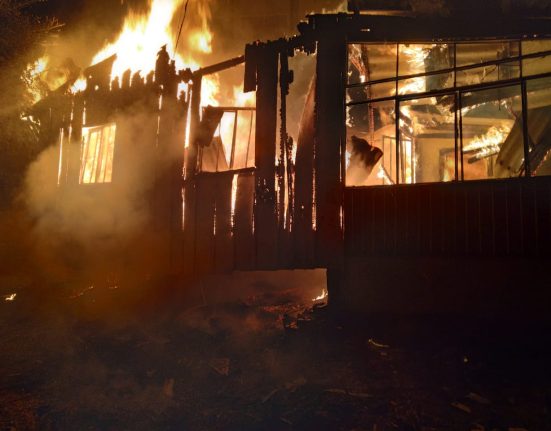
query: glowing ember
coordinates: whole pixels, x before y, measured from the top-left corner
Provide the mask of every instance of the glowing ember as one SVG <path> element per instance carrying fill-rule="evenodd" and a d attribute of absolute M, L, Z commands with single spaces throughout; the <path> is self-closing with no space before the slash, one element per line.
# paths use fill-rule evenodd
<path fill-rule="evenodd" d="M 237 197 L 238 185 L 238 181 L 239 175 L 235 174 L 233 177 L 232 184 L 231 206 L 231 215 L 232 225 L 234 228 L 235 224 L 235 214 Z"/>
<path fill-rule="evenodd" d="M 5 301 L 9 302 L 13 302 L 16 298 L 17 294 L 15 293 L 14 293 L 10 295 L 5 297 Z"/>
<path fill-rule="evenodd" d="M 311 301 L 314 302 L 320 302 L 325 301 L 328 297 L 328 293 L 327 289 L 323 289 L 322 293 Z"/>

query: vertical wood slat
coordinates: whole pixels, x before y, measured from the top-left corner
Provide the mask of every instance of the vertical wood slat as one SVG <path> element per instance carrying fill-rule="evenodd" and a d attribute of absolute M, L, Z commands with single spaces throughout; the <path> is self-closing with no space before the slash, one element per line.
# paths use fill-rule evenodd
<path fill-rule="evenodd" d="M 514 256 L 521 255 L 523 250 L 522 216 L 521 207 L 521 190 L 519 186 L 516 182 L 511 182 L 507 184 L 507 212 L 509 231 L 509 253 Z"/>
<path fill-rule="evenodd" d="M 539 255 L 543 256 L 548 254 L 549 245 L 546 239 L 551 238 L 551 186 L 542 182 L 538 182 L 535 193 L 536 207 L 536 220 L 537 224 L 536 247 Z"/>
<path fill-rule="evenodd" d="M 342 258 L 342 242 L 341 213 L 343 193 L 343 186 L 341 182 L 341 167 L 342 161 L 341 152 L 344 151 L 343 126 L 345 124 L 344 85 L 347 69 L 347 46 L 342 39 L 335 34 L 328 32 L 324 38 L 318 42 L 316 80 L 315 159 L 316 191 L 316 246 L 317 264 L 324 267 L 339 266 Z"/>
<path fill-rule="evenodd" d="M 502 180 L 487 182 L 464 183 L 346 189 L 345 193 L 347 201 L 345 218 L 346 224 L 345 228 L 347 252 L 356 255 L 397 255 L 480 256 L 551 256 L 547 243 L 551 243 L 551 177 L 516 180 Z"/>
<path fill-rule="evenodd" d="M 316 81 L 314 76 L 305 101 L 305 107 L 301 118 L 297 148 L 295 171 L 295 202 L 294 206 L 293 229 L 294 262 L 297 267 L 305 267 L 314 266 L 314 251 L 313 208 L 314 154 L 315 106 L 315 97 Z"/>
<path fill-rule="evenodd" d="M 196 229 L 194 253 L 194 271 L 196 275 L 201 275 L 213 273 L 215 268 L 215 239 L 214 235 L 216 184 L 214 176 L 203 176 L 197 178 L 197 195 L 199 198 L 196 203 L 197 208 L 197 212 L 195 229 Z"/>
<path fill-rule="evenodd" d="M 232 271 L 234 267 L 234 251 L 232 233 L 232 194 L 233 172 L 216 174 L 214 195 L 215 193 L 216 221 L 215 250 L 215 269 L 217 273 L 227 273 Z"/>
<path fill-rule="evenodd" d="M 441 184 L 440 187 L 434 188 L 432 195 L 432 207 L 433 205 L 432 214 L 432 235 L 433 239 L 432 244 L 432 252 L 436 254 L 444 255 L 445 249 L 444 227 L 446 215 L 446 208 L 450 205 L 446 200 L 446 198 L 444 189 Z"/>
<path fill-rule="evenodd" d="M 499 256 L 510 255 L 509 238 L 509 224 L 508 213 L 507 190 L 507 186 L 501 183 L 495 185 L 493 193 L 494 197 L 494 205 L 493 205 L 495 225 L 494 226 L 494 240 L 495 254 Z"/>
<path fill-rule="evenodd" d="M 523 254 L 527 256 L 533 256 L 537 254 L 537 245 L 538 241 L 537 234 L 537 222 L 538 220 L 536 210 L 536 188 L 530 184 L 523 182 L 521 185 L 521 203 L 520 203 L 522 210 L 523 246 L 524 246 Z"/>
<path fill-rule="evenodd" d="M 479 234 L 480 254 L 486 256 L 491 256 L 495 255 L 494 244 L 494 231 L 495 227 L 494 219 L 493 196 L 492 192 L 493 184 L 489 183 L 487 184 L 481 185 L 479 193 Z"/>
<path fill-rule="evenodd" d="M 404 189 L 397 189 L 395 192 L 395 196 L 397 208 L 396 221 L 396 232 L 394 248 L 394 254 L 396 255 L 407 254 L 407 248 L 403 246 L 404 242 L 406 245 L 409 240 L 410 213 L 409 206 L 409 202 L 407 198 L 407 193 L 404 192 Z"/>
<path fill-rule="evenodd" d="M 277 239 L 276 190 L 275 173 L 277 118 L 278 97 L 277 93 L 278 85 L 278 64 L 279 54 L 276 46 L 272 44 L 258 46 L 260 59 L 258 63 L 257 78 L 258 89 L 256 107 L 257 111 L 255 159 L 257 170 L 255 192 L 256 198 L 254 222 L 255 226 L 256 252 L 256 261 L 259 269 L 276 269 L 278 260 Z"/>
<path fill-rule="evenodd" d="M 233 236 L 235 255 L 234 265 L 237 270 L 251 270 L 255 268 L 255 243 L 253 233 L 253 216 L 255 177 L 254 173 L 241 173 L 238 177 L 234 222 L 234 232 Z"/>

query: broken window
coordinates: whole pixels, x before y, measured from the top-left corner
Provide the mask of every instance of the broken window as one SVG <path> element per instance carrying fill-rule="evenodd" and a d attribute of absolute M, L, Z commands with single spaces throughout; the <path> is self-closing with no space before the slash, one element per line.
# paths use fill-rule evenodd
<path fill-rule="evenodd" d="M 200 166 L 202 172 L 222 172 L 230 170 L 237 170 L 254 167 L 255 161 L 254 143 L 255 139 L 255 110 L 251 108 L 237 108 L 225 109 L 208 107 L 205 111 L 203 118 L 202 129 L 206 129 L 205 123 L 210 117 L 215 118 L 214 128 L 210 125 L 210 132 L 205 132 L 206 138 L 201 141 L 201 159 Z"/>
<path fill-rule="evenodd" d="M 470 180 L 517 177 L 523 175 L 524 152 L 521 87 L 519 85 L 471 92 L 462 94 L 462 157 L 463 179 Z"/>
<path fill-rule="evenodd" d="M 355 43 L 349 45 L 348 80 L 346 91 L 347 119 L 346 185 L 351 186 L 401 184 L 489 179 L 551 174 L 551 164 L 547 167 L 548 154 L 551 147 L 546 141 L 551 132 L 547 127 L 551 94 L 551 40 L 532 40 L 476 41 L 450 43 Z M 524 98 L 528 104 L 523 108 Z"/>
<path fill-rule="evenodd" d="M 542 78 L 544 79 L 529 80 L 527 84 L 528 134 L 529 158 L 529 163 L 532 175 L 541 176 L 551 175 L 551 162 L 550 158 L 551 152 L 551 78 Z"/>
<path fill-rule="evenodd" d="M 451 69 L 454 65 L 454 54 L 453 45 L 443 44 L 405 44 L 399 46 L 399 76 L 424 75 L 426 76 L 416 76 L 398 81 L 398 94 L 403 95 L 421 93 L 453 87 L 454 81 L 454 72 L 449 72 L 437 73 L 437 72 Z"/>
<path fill-rule="evenodd" d="M 506 60 L 518 58 L 520 50 L 520 45 L 518 41 L 508 41 L 510 42 L 470 43 L 457 44 L 456 48 L 457 64 L 457 86 L 465 86 L 474 85 L 509 79 L 518 78 L 520 75 L 520 63 L 518 59 L 510 61 Z M 472 66 L 482 65 L 478 67 Z"/>
<path fill-rule="evenodd" d="M 455 180 L 455 100 L 453 95 L 446 95 L 438 98 L 434 97 L 409 100 L 400 104 L 400 133 L 399 166 L 400 183 L 409 184 Z"/>
<path fill-rule="evenodd" d="M 348 83 L 352 85 L 397 77 L 396 76 L 397 63 L 396 65 L 397 48 L 397 44 L 349 44 L 349 60 Z"/>
<path fill-rule="evenodd" d="M 551 40 L 534 40 L 532 41 L 522 41 L 522 52 L 523 56 L 531 56 L 523 60 L 523 76 L 536 75 L 551 72 Z"/>
<path fill-rule="evenodd" d="M 396 149 L 395 104 L 394 100 L 369 104 L 356 105 L 348 109 L 348 134 L 350 138 L 347 144 L 346 155 L 346 182 L 347 186 L 381 185 L 396 184 Z"/>
<path fill-rule="evenodd" d="M 83 128 L 82 133 L 81 162 L 79 181 L 80 184 L 109 183 L 112 182 L 114 150 L 116 127 L 115 123 L 105 125 L 96 127 Z"/>

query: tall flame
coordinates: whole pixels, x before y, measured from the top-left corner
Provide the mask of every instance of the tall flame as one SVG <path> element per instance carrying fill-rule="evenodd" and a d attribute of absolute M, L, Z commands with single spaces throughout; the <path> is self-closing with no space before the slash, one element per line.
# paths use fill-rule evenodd
<path fill-rule="evenodd" d="M 125 71 L 129 69 L 133 72 L 141 71 L 142 77 L 154 70 L 157 52 L 161 46 L 166 45 L 170 54 L 174 57 L 174 45 L 171 29 L 172 18 L 180 4 L 182 0 L 152 0 L 150 14 L 146 16 L 132 12 L 126 17 L 123 28 L 116 41 L 108 45 L 95 56 L 92 63 L 96 64 L 115 54 L 117 58 L 112 68 L 112 78 L 122 76 Z"/>
<path fill-rule="evenodd" d="M 477 136 L 467 145 L 463 149 L 464 152 L 468 152 L 479 151 L 483 155 L 487 153 L 489 154 L 493 152 L 499 151 L 500 147 L 507 138 L 511 131 L 511 127 L 504 125 L 501 127 L 492 126 L 485 135 Z"/>
<path fill-rule="evenodd" d="M 129 70 L 133 73 L 140 72 L 142 78 L 154 70 L 158 51 L 162 46 L 166 45 L 168 53 L 174 60 L 178 70 L 189 68 L 196 71 L 200 66 L 198 57 L 212 52 L 213 35 L 209 28 L 210 10 L 208 0 L 197 1 L 194 21 L 200 20 L 198 25 L 190 31 L 186 39 L 186 55 L 183 56 L 177 52 L 176 46 L 179 36 L 177 29 L 173 24 L 178 11 L 183 9 L 184 0 L 150 0 L 150 9 L 147 15 L 130 12 L 124 22 L 123 27 L 116 40 L 105 47 L 94 57 L 92 64 L 98 63 L 116 54 L 117 58 L 113 66 L 111 78 L 122 77 L 125 71 Z M 203 104 L 215 106 L 219 104 L 215 96 L 219 91 L 219 79 L 215 76 L 205 77 L 202 88 L 202 96 Z"/>

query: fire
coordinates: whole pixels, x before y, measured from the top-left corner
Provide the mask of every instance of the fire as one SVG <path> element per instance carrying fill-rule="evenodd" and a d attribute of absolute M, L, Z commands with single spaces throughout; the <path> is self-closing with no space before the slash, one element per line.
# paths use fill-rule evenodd
<path fill-rule="evenodd" d="M 401 82 L 399 90 L 399 95 L 404 95 L 414 93 L 422 93 L 426 91 L 426 78 L 422 77 L 417 77 L 419 78 L 414 78 L 407 80 L 402 84 Z"/>
<path fill-rule="evenodd" d="M 485 135 L 475 137 L 468 145 L 464 147 L 464 152 L 472 152 L 476 151 L 479 158 L 496 154 L 500 151 L 500 146 L 507 138 L 511 131 L 511 127 L 507 126 L 498 127 L 492 126 Z"/>
<path fill-rule="evenodd" d="M 320 302 L 325 301 L 328 297 L 328 291 L 327 289 L 323 289 L 322 293 L 318 296 L 313 299 L 312 302 Z"/>
<path fill-rule="evenodd" d="M 33 63 L 28 66 L 27 70 L 31 78 L 35 78 L 46 71 L 49 60 L 47 56 L 45 56 L 40 58 Z"/>
<path fill-rule="evenodd" d="M 190 36 L 190 40 L 193 46 L 195 46 L 197 50 L 203 53 L 208 54 L 212 53 L 212 35 L 208 32 L 195 32 Z"/>
<path fill-rule="evenodd" d="M 409 57 L 406 61 L 416 69 L 420 68 L 425 69 L 425 61 L 430 53 L 430 49 L 436 47 L 436 44 L 429 47 L 425 46 L 411 45 L 402 45 L 400 48 L 400 55 Z"/>
<path fill-rule="evenodd" d="M 178 9 L 182 4 L 182 0 L 151 0 L 149 15 L 144 15 L 131 12 L 125 19 L 122 30 L 115 41 L 104 48 L 94 57 L 92 63 L 96 64 L 116 54 L 117 58 L 112 68 L 112 78 L 121 77 L 125 71 L 129 69 L 134 73 L 139 71 L 145 77 L 149 72 L 154 71 L 157 54 L 161 46 L 167 45 L 168 52 L 177 62 L 180 69 L 186 67 L 197 67 L 197 63 L 186 64 L 180 56 L 175 56 L 174 47 L 176 37 L 172 31 L 172 23 L 173 17 Z"/>
<path fill-rule="evenodd" d="M 73 85 L 71 88 L 71 92 L 74 94 L 78 93 L 79 92 L 85 91 L 87 87 L 87 82 L 85 78 L 79 78 Z"/>
<path fill-rule="evenodd" d="M 231 211 L 232 227 L 235 227 L 235 222 L 236 204 L 237 200 L 238 184 L 239 175 L 235 174 L 233 177 L 232 181 L 232 185 L 231 206 Z M 233 229 L 232 231 L 232 236 L 233 234 Z"/>
<path fill-rule="evenodd" d="M 199 20 L 199 27 L 190 32 L 185 44 L 186 56 L 179 54 L 176 46 L 179 36 L 179 32 L 173 24 L 178 11 L 184 7 L 184 0 L 150 0 L 150 10 L 148 15 L 130 13 L 126 18 L 122 30 L 114 42 L 109 44 L 95 55 L 92 64 L 98 63 L 116 54 L 117 58 L 113 65 L 111 77 L 120 79 L 126 70 L 130 70 L 133 74 L 139 72 L 143 78 L 155 69 L 157 54 L 160 48 L 165 45 L 178 70 L 187 69 L 197 70 L 200 66 L 199 60 L 201 56 L 212 52 L 213 35 L 209 28 L 210 10 L 209 2 L 205 0 L 198 1 L 195 7 L 197 12 L 194 21 Z M 220 102 L 217 97 L 220 87 L 219 78 L 215 75 L 204 77 L 202 85 L 202 106 L 219 106 Z M 180 90 L 186 89 L 183 85 Z"/>
<path fill-rule="evenodd" d="M 233 89 L 233 95 L 236 106 L 243 107 L 254 107 L 256 102 L 256 92 L 243 93 L 241 86 L 235 86 Z"/>
<path fill-rule="evenodd" d="M 426 70 L 425 62 L 433 48 L 434 48 L 438 45 L 400 45 L 400 58 L 403 58 L 412 70 L 408 71 L 401 70 L 399 74 L 420 73 L 424 73 Z M 399 93 L 401 95 L 415 93 L 422 93 L 426 91 L 426 78 L 422 77 L 409 79 L 400 84 Z"/>
<path fill-rule="evenodd" d="M 13 302 L 16 298 L 17 294 L 15 293 L 12 294 L 5 297 L 5 301 L 9 302 Z"/>
<path fill-rule="evenodd" d="M 30 64 L 27 66 L 26 75 L 30 83 L 29 88 L 29 92 L 31 96 L 34 103 L 37 103 L 42 97 L 41 90 L 36 86 L 36 81 L 39 77 L 42 74 L 46 71 L 48 62 L 48 57 L 43 57 Z"/>

